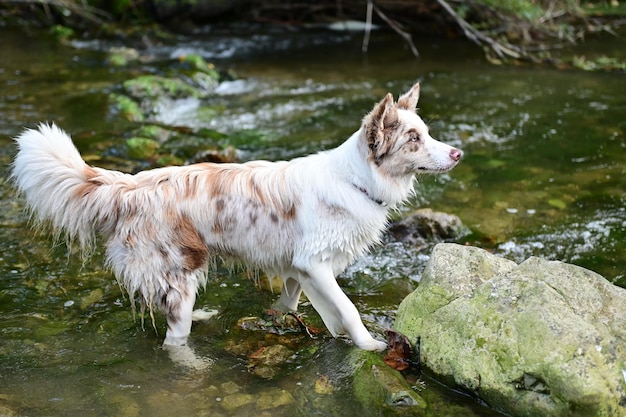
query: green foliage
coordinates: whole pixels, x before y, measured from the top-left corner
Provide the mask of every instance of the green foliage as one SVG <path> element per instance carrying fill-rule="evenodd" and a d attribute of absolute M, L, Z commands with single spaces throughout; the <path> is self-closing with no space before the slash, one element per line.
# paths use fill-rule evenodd
<path fill-rule="evenodd" d="M 55 25 L 51 27 L 50 32 L 58 41 L 64 41 L 68 40 L 73 37 L 74 37 L 75 33 L 73 29 L 66 26 L 60 25 Z"/>
<path fill-rule="evenodd" d="M 133 0 L 114 0 L 109 4 L 111 5 L 110 10 L 111 11 L 118 15 L 122 15 L 130 10 L 133 4 Z"/>
<path fill-rule="evenodd" d="M 533 1 L 525 0 L 476 0 L 475 3 L 484 5 L 496 10 L 504 12 L 508 14 L 512 14 L 529 21 L 534 21 L 543 15 L 544 11 L 540 5 Z"/>
<path fill-rule="evenodd" d="M 572 65 L 576 68 L 588 71 L 626 71 L 626 62 L 619 59 L 605 56 L 602 56 L 591 59 L 584 56 L 574 56 L 572 59 Z"/>
<path fill-rule="evenodd" d="M 581 6 L 584 11 L 587 15 L 594 16 L 626 16 L 626 2 L 622 2 L 603 0 L 597 0 L 595 1 L 588 1 L 584 2 Z"/>

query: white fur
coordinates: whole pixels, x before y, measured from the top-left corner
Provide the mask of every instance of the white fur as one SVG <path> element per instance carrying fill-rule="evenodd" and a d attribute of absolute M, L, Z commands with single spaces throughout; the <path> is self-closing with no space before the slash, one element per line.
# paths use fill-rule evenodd
<path fill-rule="evenodd" d="M 430 137 L 427 127 L 415 112 L 419 89 L 417 84 L 395 103 L 389 94 L 364 119 L 361 128 L 338 148 L 286 162 L 253 161 L 243 164 L 203 164 L 155 169 L 131 175 L 89 166 L 83 161 L 68 135 L 54 125 L 40 125 L 38 130 L 27 130 L 15 139 L 19 148 L 14 163 L 13 178 L 37 221 L 49 222 L 55 233 L 84 248 L 91 248 L 98 234 L 106 243 L 107 263 L 133 300 L 136 293 L 143 309 L 157 307 L 165 313 L 168 323 L 165 345 L 184 345 L 190 332 L 193 307 L 197 289 L 206 283 L 205 275 L 212 256 L 232 257 L 263 270 L 270 276 L 280 276 L 284 283 L 279 305 L 286 309 L 295 310 L 303 290 L 333 336 L 346 333 L 359 348 L 382 351 L 386 344 L 373 338 L 363 324 L 356 308 L 340 288 L 334 276 L 379 240 L 390 210 L 404 202 L 413 191 L 415 172 L 445 172 L 455 166 L 461 157 L 461 152 Z"/>

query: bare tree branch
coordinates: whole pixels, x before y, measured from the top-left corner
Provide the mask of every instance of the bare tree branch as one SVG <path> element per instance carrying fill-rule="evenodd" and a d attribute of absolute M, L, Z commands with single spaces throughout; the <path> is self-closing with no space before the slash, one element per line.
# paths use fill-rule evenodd
<path fill-rule="evenodd" d="M 369 0 L 367 1 L 366 24 L 365 30 L 362 47 L 362 52 L 367 52 L 372 25 L 372 19 L 373 1 Z"/>
<path fill-rule="evenodd" d="M 419 57 L 419 52 L 415 46 L 412 39 L 411 35 L 407 32 L 400 28 L 400 26 L 393 20 L 388 17 L 372 2 L 374 9 L 379 17 L 383 20 L 397 33 L 406 41 L 415 57 Z M 370 0 L 367 2 L 370 3 Z"/>

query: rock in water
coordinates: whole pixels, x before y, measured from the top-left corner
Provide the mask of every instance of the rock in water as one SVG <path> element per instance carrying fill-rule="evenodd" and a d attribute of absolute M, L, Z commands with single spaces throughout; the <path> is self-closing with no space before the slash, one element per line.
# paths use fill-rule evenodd
<path fill-rule="evenodd" d="M 626 290 L 613 285 L 596 273 L 574 265 L 532 257 L 520 264 L 500 258 L 478 248 L 442 243 L 435 247 L 418 288 L 399 305 L 395 328 L 412 340 L 421 335 L 421 363 L 453 387 L 460 387 L 482 399 L 492 407 L 515 416 L 608 416 L 626 416 Z"/>
<path fill-rule="evenodd" d="M 395 239 L 412 245 L 418 248 L 423 248 L 427 247 L 429 242 L 440 242 L 454 240 L 466 235 L 470 232 L 457 216 L 451 214 L 440 212 L 436 212 L 429 208 L 422 208 L 414 211 L 402 219 L 391 224 L 388 231 Z"/>

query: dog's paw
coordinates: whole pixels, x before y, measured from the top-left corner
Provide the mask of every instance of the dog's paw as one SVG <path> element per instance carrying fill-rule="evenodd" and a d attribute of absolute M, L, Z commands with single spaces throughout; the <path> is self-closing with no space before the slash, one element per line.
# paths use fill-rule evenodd
<path fill-rule="evenodd" d="M 178 365 L 194 371 L 202 371 L 207 369 L 212 365 L 213 361 L 210 359 L 196 355 L 192 348 L 187 345 L 180 346 L 168 345 L 163 345 L 163 349 L 168 352 L 169 357 L 174 363 Z"/>
<path fill-rule="evenodd" d="M 208 320 L 217 315 L 218 311 L 213 309 L 211 310 L 197 309 L 192 312 L 192 321 L 203 321 Z"/>
<path fill-rule="evenodd" d="M 355 342 L 356 345 L 361 349 L 371 351 L 382 351 L 386 350 L 388 346 L 386 342 L 379 341 L 372 338 L 371 340 L 365 341 Z"/>

